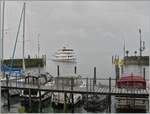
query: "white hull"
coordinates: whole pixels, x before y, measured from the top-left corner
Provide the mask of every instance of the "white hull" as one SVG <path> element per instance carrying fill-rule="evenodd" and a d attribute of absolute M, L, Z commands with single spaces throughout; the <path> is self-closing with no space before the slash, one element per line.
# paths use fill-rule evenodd
<path fill-rule="evenodd" d="M 117 110 L 127 110 L 131 109 L 136 110 L 146 110 L 147 108 L 148 98 L 133 98 L 119 97 L 114 98 L 116 99 L 116 103 L 115 106 Z"/>
<path fill-rule="evenodd" d="M 60 105 L 58 104 L 63 105 L 65 104 L 65 99 L 64 101 L 65 97 L 64 99 L 64 93 L 54 93 L 52 96 L 52 100 L 51 98 L 52 102 L 56 105 Z M 74 94 L 74 104 L 76 104 L 82 100 L 82 95 L 80 94 Z M 71 101 L 70 94 L 67 94 L 67 97 L 66 104 L 70 104 Z"/>
<path fill-rule="evenodd" d="M 76 59 L 57 59 L 55 58 L 51 60 L 54 60 L 52 61 L 63 62 L 76 62 Z"/>

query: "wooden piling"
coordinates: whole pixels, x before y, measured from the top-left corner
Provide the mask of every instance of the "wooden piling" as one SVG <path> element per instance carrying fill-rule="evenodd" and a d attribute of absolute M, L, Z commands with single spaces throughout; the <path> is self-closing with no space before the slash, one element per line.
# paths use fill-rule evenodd
<path fill-rule="evenodd" d="M 41 94 L 41 90 L 39 90 L 39 111 L 41 114 L 42 110 L 42 105 Z"/>
<path fill-rule="evenodd" d="M 143 68 L 143 77 L 145 81 L 145 68 Z"/>
<path fill-rule="evenodd" d="M 93 85 L 96 85 L 96 67 L 94 67 L 94 76 Z"/>
<path fill-rule="evenodd" d="M 6 78 L 7 82 L 6 80 L 7 90 L 7 104 L 8 108 L 7 106 L 9 112 L 10 110 L 10 97 L 8 85 L 9 81 L 9 78 L 7 74 L 6 73 Z"/>
<path fill-rule="evenodd" d="M 60 72 L 59 65 L 57 65 L 57 75 L 59 78 Z"/>
<path fill-rule="evenodd" d="M 68 93 L 64 92 L 64 113 L 68 112 L 67 111 L 67 94 Z"/>
<path fill-rule="evenodd" d="M 29 107 L 31 107 L 31 89 L 29 89 Z"/>
<path fill-rule="evenodd" d="M 119 78 L 119 67 L 117 63 L 115 66 L 116 78 L 116 83 Z"/>
<path fill-rule="evenodd" d="M 75 65 L 74 69 L 74 73 L 77 74 L 77 67 Z"/>
<path fill-rule="evenodd" d="M 121 75 L 122 75 L 124 71 L 123 66 L 122 64 L 121 66 Z"/>
<path fill-rule="evenodd" d="M 71 107 L 71 112 L 74 113 L 74 95 L 75 94 L 71 93 L 71 102 L 72 100 L 71 105 L 72 109 Z M 71 82 L 71 91 L 73 91 L 74 79 L 72 77 Z"/>
<path fill-rule="evenodd" d="M 111 77 L 109 77 L 109 102 L 108 100 L 109 104 L 108 102 L 109 108 L 109 113 L 111 113 Z"/>
<path fill-rule="evenodd" d="M 88 77 L 86 80 L 86 90 L 87 88 L 86 98 L 87 104 L 86 104 L 88 108 Z"/>
<path fill-rule="evenodd" d="M 40 84 L 39 77 L 38 79 L 38 87 L 39 91 L 38 89 L 39 93 L 39 111 L 41 114 L 42 110 L 42 98 L 41 100 L 42 96 L 41 95 Z"/>

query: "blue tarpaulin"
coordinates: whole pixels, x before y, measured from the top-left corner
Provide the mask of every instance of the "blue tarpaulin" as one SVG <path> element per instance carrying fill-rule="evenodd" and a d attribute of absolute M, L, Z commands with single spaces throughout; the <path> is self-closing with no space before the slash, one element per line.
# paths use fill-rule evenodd
<path fill-rule="evenodd" d="M 5 74 L 9 73 L 12 74 L 16 74 L 16 76 L 20 76 L 22 73 L 22 69 L 18 68 L 14 68 L 4 65 L 2 66 L 1 67 L 1 71 L 7 73 Z"/>

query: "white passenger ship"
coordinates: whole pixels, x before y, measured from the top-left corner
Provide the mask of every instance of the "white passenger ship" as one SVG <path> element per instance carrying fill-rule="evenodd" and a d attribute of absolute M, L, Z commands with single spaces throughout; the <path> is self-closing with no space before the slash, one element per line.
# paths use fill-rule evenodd
<path fill-rule="evenodd" d="M 54 53 L 56 54 L 54 54 L 52 60 L 62 62 L 76 62 L 76 59 L 75 54 L 73 49 L 64 47 L 62 49 L 56 50 L 58 51 Z"/>

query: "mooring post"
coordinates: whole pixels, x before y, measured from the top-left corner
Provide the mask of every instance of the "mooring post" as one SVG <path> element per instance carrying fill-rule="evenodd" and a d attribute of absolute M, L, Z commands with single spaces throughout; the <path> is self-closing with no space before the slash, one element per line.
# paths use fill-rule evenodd
<path fill-rule="evenodd" d="M 145 81 L 145 68 L 143 68 L 143 77 Z"/>
<path fill-rule="evenodd" d="M 109 98 L 108 102 L 110 103 L 108 103 L 109 107 L 109 113 L 111 113 L 111 77 L 109 77 Z"/>
<path fill-rule="evenodd" d="M 121 65 L 121 76 L 123 74 L 124 70 L 123 65 Z"/>
<path fill-rule="evenodd" d="M 77 67 L 75 65 L 74 69 L 74 73 L 77 74 Z"/>
<path fill-rule="evenodd" d="M 111 113 L 111 77 L 109 77 L 109 104 L 108 102 L 109 106 L 109 113 Z"/>
<path fill-rule="evenodd" d="M 94 67 L 94 73 L 93 86 L 93 92 L 96 84 L 96 67 Z"/>
<path fill-rule="evenodd" d="M 38 73 L 40 73 L 40 62 L 38 65 Z"/>
<path fill-rule="evenodd" d="M 39 111 L 41 114 L 42 110 L 42 106 L 41 95 L 41 90 L 39 90 L 39 102 L 40 100 L 39 105 Z"/>
<path fill-rule="evenodd" d="M 90 79 L 90 92 L 91 90 L 91 77 Z"/>
<path fill-rule="evenodd" d="M 59 68 L 59 65 L 57 65 L 57 74 L 58 78 L 60 74 Z"/>
<path fill-rule="evenodd" d="M 6 73 L 6 77 L 7 81 L 6 80 L 7 86 L 7 99 L 8 111 L 10 111 L 10 97 L 8 83 L 9 85 L 9 78 L 7 74 Z"/>
<path fill-rule="evenodd" d="M 68 112 L 67 111 L 67 95 L 65 91 L 64 93 L 64 113 Z"/>
<path fill-rule="evenodd" d="M 72 103 L 71 102 L 72 108 L 71 109 L 73 110 L 71 110 L 73 114 L 74 112 L 74 96 L 73 91 L 74 81 L 72 77 L 71 82 L 71 91 L 72 91 L 71 95 L 71 99 Z"/>
<path fill-rule="evenodd" d="M 87 107 L 88 109 L 88 77 L 86 80 L 86 87 L 87 91 L 86 95 Z"/>
<path fill-rule="evenodd" d="M 42 100 L 41 100 L 41 90 L 40 90 L 40 83 L 38 79 L 38 89 L 39 89 L 39 112 L 42 112 Z M 39 79 L 39 78 L 38 78 Z"/>
<path fill-rule="evenodd" d="M 29 89 L 29 106 L 31 109 L 31 89 Z"/>
<path fill-rule="evenodd" d="M 117 80 L 119 79 L 119 68 L 118 64 L 116 65 L 115 65 L 116 77 L 116 82 L 117 84 Z"/>

